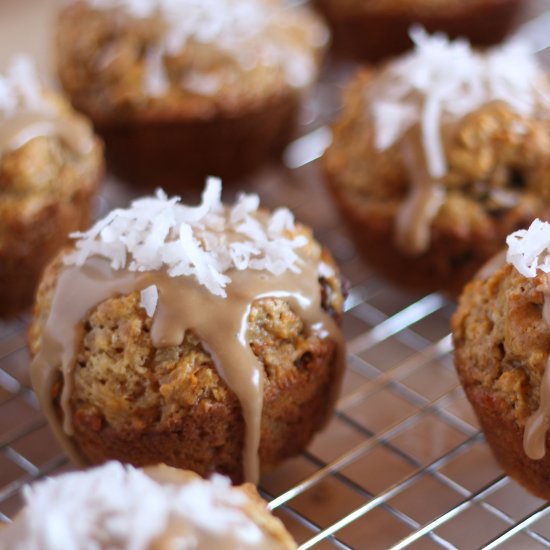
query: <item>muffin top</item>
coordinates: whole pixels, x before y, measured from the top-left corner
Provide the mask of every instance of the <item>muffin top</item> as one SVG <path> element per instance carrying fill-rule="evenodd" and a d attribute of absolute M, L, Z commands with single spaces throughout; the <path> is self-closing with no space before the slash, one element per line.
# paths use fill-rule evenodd
<path fill-rule="evenodd" d="M 122 422 L 134 409 L 123 404 L 134 383 L 133 369 L 121 368 L 133 353 L 145 361 L 153 353 L 155 363 L 172 365 L 181 359 L 187 367 L 208 362 L 207 350 L 218 373 L 240 401 L 246 425 L 244 467 L 246 480 L 256 480 L 258 473 L 257 455 L 265 373 L 271 364 L 277 373 L 277 360 L 258 361 L 253 345 L 273 338 L 289 347 L 295 338 L 330 339 L 337 344 L 337 370 L 343 365 L 341 336 L 331 313 L 337 316 L 342 310 L 342 293 L 336 267 L 305 226 L 296 225 L 288 209 L 279 209 L 271 214 L 259 208 L 258 196 L 243 194 L 232 208 L 221 204 L 221 182 L 211 177 L 198 207 L 188 207 L 159 193 L 156 198 L 138 199 L 128 210 L 115 210 L 86 233 L 76 234 L 76 247 L 53 264 L 54 277 L 47 273 L 38 296 L 30 337 L 33 356 L 33 384 L 55 427 L 57 422 L 52 410 L 52 390 L 60 370 L 64 373 L 60 404 L 64 412 L 64 433 L 72 435 L 71 398 L 76 390 L 83 399 L 97 388 L 94 372 L 101 378 L 103 358 L 109 356 L 114 367 L 104 367 L 110 373 L 99 389 L 104 395 L 115 394 L 120 385 L 119 400 L 106 401 L 102 412 L 114 422 Z M 156 392 L 142 382 L 136 396 L 138 409 L 145 403 L 155 408 L 153 401 L 161 398 L 182 408 L 169 392 L 175 393 L 179 369 L 171 372 L 160 373 Z M 225 390 L 213 387 L 209 368 L 199 374 L 205 380 L 201 393 Z M 91 362 L 93 366 L 82 374 L 88 381 L 73 376 L 77 364 Z M 177 399 L 197 399 L 194 382 Z M 110 329 L 120 335 L 129 330 L 125 343 L 113 341 Z M 132 337 L 132 332 L 147 332 L 147 342 Z M 133 346 L 129 342 L 146 347 L 146 357 Z M 278 347 L 264 342 L 265 351 L 272 351 Z M 261 309 L 254 306 L 258 300 L 268 300 Z M 82 349 L 78 348 L 84 331 L 87 335 Z M 124 325 L 120 333 L 112 325 Z"/>
<path fill-rule="evenodd" d="M 480 53 L 473 51 L 466 41 L 449 41 L 443 34 L 428 36 L 419 28 L 412 32 L 416 50 L 384 66 L 378 71 L 363 70 L 348 88 L 343 115 L 335 125 L 333 145 L 328 150 L 325 161 L 329 174 L 334 174 L 343 190 L 360 200 L 370 201 L 372 207 L 395 215 L 396 243 L 404 253 L 420 255 L 429 248 L 431 230 L 435 227 L 466 234 L 490 232 L 491 227 L 505 212 L 515 209 L 536 212 L 536 206 L 550 202 L 550 81 L 524 44 L 512 43 Z"/>
<path fill-rule="evenodd" d="M 34 548 L 61 550 L 79 548 L 109 548 L 123 550 L 167 550 L 171 548 L 286 549 L 297 547 L 281 522 L 270 514 L 252 486 L 232 487 L 228 479 L 218 475 L 207 481 L 188 471 L 178 470 L 162 465 L 141 470 L 115 462 L 110 462 L 100 467 L 81 472 L 73 472 L 40 481 L 24 489 L 26 505 L 12 524 L 0 532 L 0 547 L 13 549 Z"/>
<path fill-rule="evenodd" d="M 75 103 L 95 117 L 161 118 L 177 116 L 203 118 L 218 112 L 230 113 L 292 89 L 299 89 L 311 84 L 316 76 L 320 54 L 328 39 L 328 31 L 318 18 L 305 7 L 293 6 L 279 0 L 87 0 L 74 3 L 61 13 L 58 32 L 59 73 L 63 84 Z"/>
<path fill-rule="evenodd" d="M 80 186 L 94 184 L 102 170 L 102 146 L 94 136 L 91 126 L 85 118 L 74 112 L 61 96 L 45 88 L 40 82 L 33 63 L 29 58 L 22 56 L 13 59 L 4 73 L 0 74 L 0 248 L 6 239 L 11 239 L 19 227 L 33 220 L 37 211 L 54 202 L 67 202 L 78 191 Z"/>

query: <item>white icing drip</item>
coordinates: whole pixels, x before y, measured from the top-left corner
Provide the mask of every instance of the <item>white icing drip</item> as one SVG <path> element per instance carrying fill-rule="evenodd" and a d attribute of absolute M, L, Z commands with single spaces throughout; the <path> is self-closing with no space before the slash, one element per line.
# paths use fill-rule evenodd
<path fill-rule="evenodd" d="M 263 0 L 86 0 L 91 7 L 98 10 L 119 9 L 130 17 L 138 19 L 160 17 L 166 27 L 166 34 L 163 38 L 163 42 L 147 55 L 147 68 L 144 85 L 145 91 L 153 96 L 160 96 L 168 90 L 168 79 L 164 70 L 163 55 L 179 55 L 189 43 L 212 45 L 230 56 L 245 70 L 251 70 L 261 63 L 282 67 L 291 86 L 300 88 L 309 85 L 316 75 L 315 49 L 327 43 L 329 35 L 325 26 L 314 19 L 304 20 L 302 8 L 282 3 Z M 188 76 L 181 81 L 181 86 L 200 95 L 212 95 L 217 89 L 211 81 L 206 82 L 202 79 L 205 73 L 194 68 L 194 75 Z M 306 36 L 306 45 L 299 45 L 287 30 L 293 27 Z"/>
<path fill-rule="evenodd" d="M 226 297 L 225 287 L 232 281 L 225 273 L 232 268 L 240 269 L 265 270 L 278 276 L 287 270 L 299 272 L 300 259 L 294 250 L 305 245 L 307 241 L 304 235 L 289 239 L 284 233 L 294 230 L 294 218 L 288 209 L 278 209 L 263 222 L 256 216 L 260 199 L 255 195 L 241 195 L 235 205 L 226 211 L 221 202 L 221 180 L 209 177 L 200 206 L 192 207 L 178 204 L 179 197 L 168 199 L 160 190 L 155 198 L 150 197 L 134 201 L 129 209 L 116 209 L 84 233 L 75 233 L 70 236 L 77 239 L 75 252 L 65 257 L 65 264 L 82 266 L 90 256 L 99 256 L 108 259 L 112 268 L 116 270 L 127 268 L 131 271 L 142 272 L 166 268 L 169 276 L 192 275 L 213 294 Z"/>
<path fill-rule="evenodd" d="M 442 34 L 428 36 L 420 27 L 410 31 L 416 47 L 413 52 L 386 66 L 369 89 L 368 108 L 375 127 L 375 145 L 378 150 L 384 150 L 395 144 L 413 126 L 417 124 L 421 127 L 422 141 L 429 174 L 434 179 L 443 177 L 448 169 L 444 151 L 441 128 L 444 120 L 457 120 L 492 101 L 504 101 L 519 114 L 528 117 L 534 116 L 541 105 L 550 106 L 550 85 L 547 77 L 525 43 L 511 42 L 483 53 L 474 52 L 467 41 L 462 40 L 450 41 Z"/>
<path fill-rule="evenodd" d="M 161 540 L 167 545 L 161 548 L 276 548 L 275 541 L 261 530 L 245 512 L 245 507 L 252 505 L 249 497 L 241 490 L 232 487 L 228 479 L 215 474 L 209 482 L 194 476 L 185 482 L 165 480 L 158 482 L 141 470 L 115 462 L 110 462 L 101 467 L 81 472 L 73 472 L 44 480 L 24 489 L 26 507 L 13 524 L 3 530 L 0 547 L 15 550 L 38 548 L 45 550 L 72 550 L 76 548 L 110 548 L 122 550 L 148 550 Z"/>

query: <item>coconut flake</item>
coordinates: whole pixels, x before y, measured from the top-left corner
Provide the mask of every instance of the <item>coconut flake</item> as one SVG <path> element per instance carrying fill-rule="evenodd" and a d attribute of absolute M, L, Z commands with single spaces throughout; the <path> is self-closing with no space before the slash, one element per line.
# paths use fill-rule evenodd
<path fill-rule="evenodd" d="M 157 540 L 176 526 L 178 527 L 177 548 L 196 548 L 206 541 L 223 547 L 224 543 L 241 548 L 258 548 L 268 543 L 267 537 L 244 510 L 254 504 L 243 491 L 233 487 L 228 479 L 215 474 L 210 481 L 194 478 L 185 483 L 157 482 L 139 469 L 113 461 L 101 466 L 82 472 L 72 472 L 37 482 L 23 491 L 26 506 L 13 523 L 2 530 L 2 547 L 15 549 L 38 548 L 45 550 L 72 550 L 76 548 L 117 548 L 131 550 L 145 550 L 153 546 Z"/>
<path fill-rule="evenodd" d="M 140 304 L 145 310 L 148 316 L 152 318 L 156 310 L 157 305 L 158 301 L 158 289 L 156 285 L 151 285 L 140 292 Z"/>
<path fill-rule="evenodd" d="M 441 134 L 441 127 L 444 120 L 457 120 L 478 109 L 488 102 L 500 100 L 505 102 L 521 116 L 534 117 L 541 107 L 550 108 L 550 85 L 547 77 L 526 43 L 514 41 L 481 53 L 474 52 L 466 40 L 451 41 L 444 35 L 439 33 L 429 36 L 422 28 L 414 27 L 410 33 L 416 47 L 413 52 L 386 66 L 369 89 L 368 96 L 368 108 L 373 121 L 375 132 L 374 142 L 377 149 L 382 151 L 397 143 L 411 127 L 418 124 L 421 130 L 423 147 L 429 173 L 434 178 L 442 178 L 448 171 Z"/>
<path fill-rule="evenodd" d="M 91 257 L 98 256 L 107 259 L 114 270 L 126 269 L 139 272 L 163 269 L 172 277 L 191 276 L 215 295 L 226 297 L 225 289 L 231 282 L 230 270 L 265 270 L 277 276 L 288 270 L 299 273 L 301 259 L 295 251 L 308 243 L 304 235 L 293 236 L 295 228 L 294 217 L 288 209 L 282 208 L 269 215 L 259 210 L 259 199 L 257 195 L 241 195 L 233 207 L 224 206 L 221 201 L 221 180 L 209 177 L 199 206 L 182 205 L 178 197 L 168 198 L 160 189 L 154 197 L 146 197 L 134 201 L 128 209 L 115 209 L 86 232 L 77 232 L 70 235 L 75 239 L 75 251 L 63 257 L 65 264 L 81 266 Z M 148 288 L 141 294 L 142 305 L 151 317 L 156 307 L 155 291 Z"/>
<path fill-rule="evenodd" d="M 31 58 L 22 54 L 13 58 L 4 74 L 0 74 L 0 117 L 12 117 L 17 111 L 24 110 L 39 110 L 44 108 L 43 89 L 37 74 L 35 65 Z"/>
<path fill-rule="evenodd" d="M 531 278 L 536 276 L 539 270 L 545 273 L 550 273 L 550 223 L 535 219 L 527 230 L 519 230 L 509 235 L 506 240 L 508 246 L 507 257 L 507 262 L 513 265 L 520 273 L 526 277 Z"/>

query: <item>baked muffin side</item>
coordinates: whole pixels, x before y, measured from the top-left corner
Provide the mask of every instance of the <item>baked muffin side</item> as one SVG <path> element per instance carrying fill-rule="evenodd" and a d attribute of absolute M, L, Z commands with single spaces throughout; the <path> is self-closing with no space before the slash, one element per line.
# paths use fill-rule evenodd
<path fill-rule="evenodd" d="M 94 196 L 103 174 L 103 150 L 101 142 L 94 134 L 88 121 L 82 116 L 73 111 L 62 97 L 44 88 L 40 82 L 31 61 L 27 57 L 14 60 L 2 78 L 4 86 L 0 94 L 0 316 L 10 316 L 30 305 L 43 268 L 67 241 L 68 234 L 89 224 Z"/>
<path fill-rule="evenodd" d="M 549 404 L 542 395 L 545 391 L 550 347 L 550 326 L 544 312 L 548 299 L 548 288 L 547 274 L 536 267 L 532 277 L 521 273 L 509 263 L 482 277 L 478 277 L 465 287 L 452 323 L 456 368 L 467 396 L 473 407 L 495 456 L 506 472 L 539 497 L 548 499 L 550 495 L 550 459 L 545 451 L 549 442 L 546 421 L 541 421 Z M 528 231 L 532 237 L 540 223 L 537 219 Z M 518 233 L 523 240 L 526 233 L 524 229 Z M 543 264 L 535 259 L 532 265 Z"/>

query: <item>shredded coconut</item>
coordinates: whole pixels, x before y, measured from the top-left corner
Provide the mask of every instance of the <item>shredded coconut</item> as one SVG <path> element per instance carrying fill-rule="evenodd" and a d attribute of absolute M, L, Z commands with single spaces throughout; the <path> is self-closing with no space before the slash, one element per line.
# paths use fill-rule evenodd
<path fill-rule="evenodd" d="M 213 294 L 226 297 L 225 287 L 231 282 L 230 271 L 252 269 L 279 275 L 288 270 L 299 272 L 300 259 L 295 250 L 307 244 L 306 236 L 301 235 L 288 237 L 295 227 L 293 214 L 286 208 L 277 209 L 270 215 L 259 212 L 259 199 L 257 195 L 242 194 L 233 207 L 225 207 L 221 201 L 221 180 L 209 177 L 200 204 L 195 207 L 180 204 L 179 197 L 168 198 L 160 189 L 155 196 L 135 200 L 128 209 L 116 209 L 85 232 L 73 233 L 76 250 L 64 258 L 65 264 L 81 266 L 92 256 L 99 256 L 107 259 L 114 270 L 126 269 L 139 272 L 166 269 L 170 276 L 193 276 Z M 154 295 L 149 292 L 141 297 L 143 306 L 148 310 L 153 307 Z"/>
<path fill-rule="evenodd" d="M 29 56 L 20 55 L 13 58 L 4 74 L 0 74 L 0 117 L 8 118 L 12 116 L 17 112 L 24 109 L 28 110 L 39 109 L 43 108 L 44 102 L 42 92 L 42 86 L 38 77 L 35 65 Z"/>
<path fill-rule="evenodd" d="M 539 270 L 545 273 L 550 273 L 550 223 L 535 219 L 527 230 L 519 230 L 509 235 L 506 240 L 508 246 L 507 257 L 507 262 L 513 265 L 520 273 L 526 277 L 531 278 L 536 276 Z"/>
<path fill-rule="evenodd" d="M 444 34 L 427 35 L 425 31 L 417 27 L 411 30 L 411 37 L 416 45 L 413 52 L 386 66 L 369 91 L 369 107 L 375 129 L 375 145 L 378 150 L 384 150 L 394 145 L 414 124 L 420 126 L 425 155 L 429 172 L 433 178 L 441 178 L 447 173 L 447 165 L 441 135 L 442 120 L 456 120 L 492 101 L 500 100 L 506 102 L 518 113 L 525 116 L 534 116 L 541 105 L 550 106 L 550 85 L 548 79 L 526 43 L 510 42 L 482 53 L 476 53 L 465 40 L 450 41 Z"/>
<path fill-rule="evenodd" d="M 325 26 L 313 19 L 300 24 L 302 17 L 301 10 L 289 4 L 260 0 L 87 0 L 88 4 L 95 10 L 119 9 L 136 19 L 161 17 L 167 28 L 163 41 L 154 52 L 147 55 L 147 68 L 144 85 L 146 91 L 153 96 L 159 96 L 166 92 L 168 83 L 162 59 L 164 55 L 178 55 L 190 41 L 200 44 L 213 44 L 222 51 L 230 55 L 246 71 L 261 63 L 282 67 L 291 86 L 302 87 L 311 83 L 316 73 L 314 54 L 311 50 L 327 43 L 329 34 Z M 191 91 L 206 95 L 214 93 L 214 82 L 200 77 L 182 79 L 181 85 Z M 300 45 L 286 29 L 293 26 L 300 29 L 307 41 L 306 47 Z"/>
<path fill-rule="evenodd" d="M 0 547 L 12 550 L 39 548 L 43 550 L 62 550 L 110 548 L 122 550 L 147 550 L 169 528 L 177 527 L 177 548 L 197 548 L 204 539 L 210 544 L 217 543 L 218 547 L 261 548 L 267 537 L 243 510 L 250 500 L 246 494 L 232 486 L 227 478 L 215 474 L 210 481 L 195 478 L 184 484 L 155 481 L 139 469 L 116 462 L 82 472 L 75 472 L 44 480 L 24 489 L 26 508 L 13 524 L 5 528 L 0 541 Z"/>
<path fill-rule="evenodd" d="M 145 310 L 149 317 L 153 317 L 155 311 L 157 306 L 158 300 L 158 289 L 156 285 L 151 285 L 140 292 L 141 305 Z"/>

